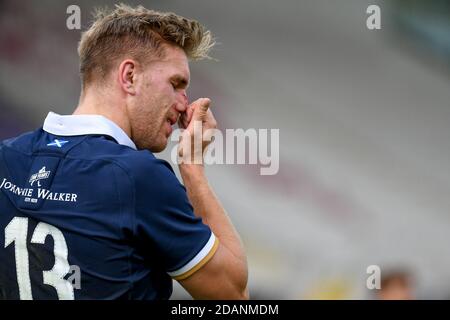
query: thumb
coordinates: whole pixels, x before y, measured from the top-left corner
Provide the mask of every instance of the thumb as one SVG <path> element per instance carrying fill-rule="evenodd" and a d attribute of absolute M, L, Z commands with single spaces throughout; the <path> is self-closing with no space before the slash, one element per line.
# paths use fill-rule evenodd
<path fill-rule="evenodd" d="M 193 110 L 192 120 L 197 120 L 201 121 L 205 120 L 211 101 L 209 98 L 201 98 L 194 101 L 191 105 L 194 111 Z"/>

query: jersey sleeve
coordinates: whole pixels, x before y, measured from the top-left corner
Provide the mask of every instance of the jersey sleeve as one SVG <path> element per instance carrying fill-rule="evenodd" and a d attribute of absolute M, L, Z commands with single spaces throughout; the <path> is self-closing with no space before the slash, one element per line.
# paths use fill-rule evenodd
<path fill-rule="evenodd" d="M 145 170 L 135 177 L 136 184 L 135 189 L 135 230 L 138 240 L 147 252 L 152 263 L 162 266 L 169 276 L 177 280 L 185 279 L 198 270 L 211 259 L 218 247 L 218 240 L 207 225 L 203 223 L 201 218 L 194 215 L 193 208 L 188 199 L 185 188 L 178 180 L 169 164 L 165 160 L 153 159 L 151 165 L 147 165 Z"/>

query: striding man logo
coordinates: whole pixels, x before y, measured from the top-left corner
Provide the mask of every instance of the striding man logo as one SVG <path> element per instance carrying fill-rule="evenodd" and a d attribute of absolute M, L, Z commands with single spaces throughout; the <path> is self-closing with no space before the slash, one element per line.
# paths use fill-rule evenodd
<path fill-rule="evenodd" d="M 41 187 L 40 180 L 43 180 L 49 178 L 51 172 L 50 171 L 46 171 L 46 167 L 45 166 L 39 170 L 39 172 L 32 175 L 29 180 L 30 185 L 33 186 L 34 183 L 37 182 L 38 187 Z"/>

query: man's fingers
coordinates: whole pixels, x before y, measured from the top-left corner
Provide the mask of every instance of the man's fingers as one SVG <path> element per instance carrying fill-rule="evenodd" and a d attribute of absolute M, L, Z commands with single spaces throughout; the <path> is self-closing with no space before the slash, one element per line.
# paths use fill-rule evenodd
<path fill-rule="evenodd" d="M 208 98 L 200 98 L 195 101 L 188 106 L 185 112 L 180 115 L 179 122 L 179 126 L 184 129 L 185 129 L 191 124 L 193 120 L 196 121 L 204 121 L 207 119 L 207 115 L 209 111 L 211 100 Z"/>
<path fill-rule="evenodd" d="M 204 120 L 205 118 L 211 102 L 212 101 L 208 98 L 200 98 L 191 104 L 193 111 L 192 119 L 195 120 Z"/>
<path fill-rule="evenodd" d="M 189 124 L 192 118 L 194 109 L 191 104 L 187 108 L 185 115 L 185 119 L 187 123 L 187 125 Z"/>

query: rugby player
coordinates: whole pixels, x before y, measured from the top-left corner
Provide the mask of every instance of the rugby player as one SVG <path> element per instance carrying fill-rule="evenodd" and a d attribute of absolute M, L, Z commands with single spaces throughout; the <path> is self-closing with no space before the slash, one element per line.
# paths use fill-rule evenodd
<path fill-rule="evenodd" d="M 113 10 L 98 12 L 92 25 L 82 36 L 78 47 L 82 88 L 79 103 L 72 115 L 61 115 L 50 112 L 41 128 L 0 143 L 0 299 L 169 299 L 172 293 L 172 279 L 177 280 L 195 299 L 248 299 L 246 257 L 241 240 L 232 223 L 210 187 L 202 164 L 186 162 L 179 165 L 184 185 L 179 182 L 169 164 L 153 155 L 164 150 L 176 122 L 184 130 L 180 144 L 180 156 L 196 139 L 193 122 L 200 121 L 204 129 L 215 128 L 216 122 L 209 108 L 211 101 L 205 97 L 188 104 L 186 92 L 190 79 L 188 60 L 205 59 L 214 43 L 211 33 L 199 23 L 174 14 L 118 4 Z M 202 146 L 202 153 L 207 146 L 207 140 Z"/>

